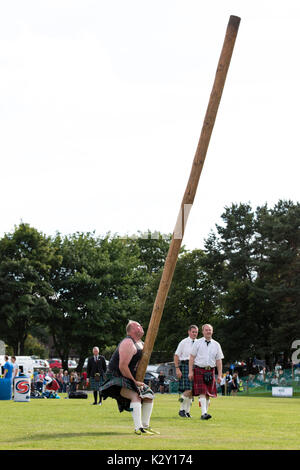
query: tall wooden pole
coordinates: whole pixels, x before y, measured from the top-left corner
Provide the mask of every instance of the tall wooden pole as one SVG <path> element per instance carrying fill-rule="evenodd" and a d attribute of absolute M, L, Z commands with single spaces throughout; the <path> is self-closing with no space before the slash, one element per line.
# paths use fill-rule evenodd
<path fill-rule="evenodd" d="M 182 241 L 189 212 L 193 203 L 204 162 L 217 113 L 223 90 L 240 22 L 240 18 L 236 16 L 230 16 L 220 57 L 202 129 L 187 186 L 182 201 L 178 217 L 173 234 L 158 290 L 153 309 L 145 340 L 142 358 L 139 364 L 136 376 L 137 380 L 143 381 L 144 377 L 153 349 L 168 292 L 171 284 Z"/>

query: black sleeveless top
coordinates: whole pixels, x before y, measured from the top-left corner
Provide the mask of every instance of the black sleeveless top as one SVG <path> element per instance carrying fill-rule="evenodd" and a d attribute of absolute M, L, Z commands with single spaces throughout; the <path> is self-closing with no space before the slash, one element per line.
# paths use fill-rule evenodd
<path fill-rule="evenodd" d="M 133 342 L 137 350 L 136 354 L 134 354 L 128 366 L 130 371 L 134 378 L 136 371 L 137 367 L 137 363 L 138 363 L 142 356 L 142 349 L 140 345 L 141 344 L 136 343 L 130 336 L 126 336 L 119 344 L 117 348 L 114 352 L 109 362 L 109 363 L 108 367 L 110 372 L 111 372 L 115 375 L 122 376 L 122 375 L 119 368 L 119 348 L 124 339 L 130 338 Z"/>

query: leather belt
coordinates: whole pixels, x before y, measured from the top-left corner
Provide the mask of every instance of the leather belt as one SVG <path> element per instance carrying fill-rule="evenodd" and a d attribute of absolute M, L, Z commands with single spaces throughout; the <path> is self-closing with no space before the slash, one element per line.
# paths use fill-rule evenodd
<path fill-rule="evenodd" d="M 213 370 L 214 368 L 215 367 L 205 366 L 206 367 L 198 366 L 194 366 L 200 368 L 200 369 L 209 370 Z"/>

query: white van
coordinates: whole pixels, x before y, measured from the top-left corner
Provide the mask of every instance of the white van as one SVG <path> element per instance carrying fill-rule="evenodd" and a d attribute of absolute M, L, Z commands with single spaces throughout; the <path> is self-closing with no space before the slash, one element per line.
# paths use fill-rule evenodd
<path fill-rule="evenodd" d="M 16 364 L 18 365 L 19 369 L 19 373 L 22 372 L 27 375 L 32 375 L 34 370 L 34 360 L 29 356 L 16 356 Z"/>
<path fill-rule="evenodd" d="M 33 372 L 34 367 L 34 363 L 33 359 L 29 356 L 16 356 L 16 364 L 17 364 L 19 368 L 19 372 L 22 372 L 26 374 L 31 375 Z M 0 355 L 0 367 L 2 367 L 5 363 L 4 355 Z M 9 356 L 9 361 L 11 357 L 12 356 Z"/>

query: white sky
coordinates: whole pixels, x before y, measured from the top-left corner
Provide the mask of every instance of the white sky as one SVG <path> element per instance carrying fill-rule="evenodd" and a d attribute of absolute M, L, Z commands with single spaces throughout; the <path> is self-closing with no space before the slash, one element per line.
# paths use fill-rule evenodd
<path fill-rule="evenodd" d="M 280 198 L 299 201 L 300 9 L 300 0 L 150 0 L 16 0 L 12 1 L 0 0 L 0 110 L 1 202 L 0 237 L 22 221 L 47 234 L 95 231 L 99 236 L 109 231 L 123 235 L 149 229 L 169 233 L 173 230 L 192 164 L 230 15 L 241 16 L 241 23 L 220 106 L 194 204 L 189 217 L 183 242 L 189 249 L 202 248 L 204 239 L 220 220 L 224 207 L 234 202 L 249 202 L 255 207 L 266 202 L 272 207 Z"/>

